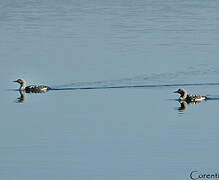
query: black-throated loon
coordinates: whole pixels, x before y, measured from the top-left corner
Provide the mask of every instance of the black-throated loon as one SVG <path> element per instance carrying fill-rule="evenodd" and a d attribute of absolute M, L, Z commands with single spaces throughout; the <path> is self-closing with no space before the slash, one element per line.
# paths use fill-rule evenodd
<path fill-rule="evenodd" d="M 187 94 L 186 90 L 185 90 L 181 88 L 174 92 L 175 93 L 179 93 L 180 95 L 180 96 L 179 100 L 182 101 L 186 101 L 188 103 L 196 102 L 200 102 L 204 100 L 207 100 L 207 97 L 206 96 L 202 96 L 195 94 Z"/>
<path fill-rule="evenodd" d="M 24 79 L 19 79 L 13 82 L 16 82 L 20 84 L 20 86 L 19 90 L 21 91 L 25 91 L 27 93 L 42 93 L 47 91 L 51 89 L 50 87 L 43 85 L 34 85 L 26 86 L 26 83 Z"/>

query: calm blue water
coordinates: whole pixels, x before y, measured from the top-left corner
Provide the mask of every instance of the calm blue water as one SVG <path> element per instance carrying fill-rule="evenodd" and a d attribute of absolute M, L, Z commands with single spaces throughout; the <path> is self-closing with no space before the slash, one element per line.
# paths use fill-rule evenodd
<path fill-rule="evenodd" d="M 75 179 L 80 180 L 95 179 L 93 180 L 172 179 L 184 180 L 189 178 L 191 171 L 196 170 L 200 173 L 215 173 L 219 171 L 218 167 L 219 107 L 219 5 L 218 1 L 180 0 L 157 1 L 147 0 L 125 1 L 121 0 L 105 1 L 96 0 L 92 1 L 85 0 L 43 1 L 8 0 L 0 2 L 0 100 L 0 179 L 45 180 Z M 45 84 L 51 86 L 54 90 L 41 94 L 26 94 L 23 103 L 18 103 L 19 93 L 18 84 L 11 82 L 19 78 L 24 78 L 28 84 Z M 185 88 L 188 92 L 203 94 L 211 98 L 207 101 L 197 104 L 188 105 L 185 110 L 178 110 L 180 104 L 175 100 L 179 97 L 172 92 L 179 88 Z"/>

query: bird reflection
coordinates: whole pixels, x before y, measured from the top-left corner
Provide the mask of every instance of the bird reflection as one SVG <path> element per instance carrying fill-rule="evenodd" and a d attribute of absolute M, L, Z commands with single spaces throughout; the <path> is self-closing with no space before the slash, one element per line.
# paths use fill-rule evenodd
<path fill-rule="evenodd" d="M 16 102 L 19 103 L 23 103 L 25 100 L 26 96 L 26 92 L 24 91 L 19 91 L 20 95 L 20 97 L 18 97 Z"/>
<path fill-rule="evenodd" d="M 200 101 L 196 101 L 190 102 L 179 100 L 180 106 L 178 108 L 179 111 L 181 112 L 186 110 L 188 106 L 188 105 L 192 105 L 202 103 Z"/>
<path fill-rule="evenodd" d="M 187 109 L 187 102 L 183 101 L 181 102 L 180 103 L 180 107 L 178 107 L 179 112 L 180 111 L 183 111 Z"/>

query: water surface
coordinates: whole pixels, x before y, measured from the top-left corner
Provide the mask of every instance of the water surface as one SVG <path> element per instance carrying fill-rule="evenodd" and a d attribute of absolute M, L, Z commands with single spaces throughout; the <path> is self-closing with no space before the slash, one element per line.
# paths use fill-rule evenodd
<path fill-rule="evenodd" d="M 0 2 L 0 33 L 1 37 L 0 46 L 0 98 L 1 117 L 0 136 L 0 179 L 43 179 L 47 180 L 70 179 L 99 179 L 103 180 L 114 179 L 122 180 L 137 179 L 189 179 L 189 174 L 194 170 L 204 173 L 213 173 L 218 172 L 218 139 L 219 75 L 219 42 L 219 20 L 219 6 L 217 1 L 171 1 L 143 1 L 139 0 L 135 1 L 90 1 L 86 0 L 78 1 L 42 1 L 9 0 Z M 11 82 L 18 78 L 24 78 L 28 84 L 45 84 L 50 86 L 54 89 L 44 94 L 26 94 L 24 103 L 17 103 L 17 99 L 20 95 L 18 89 L 19 85 Z M 183 111 L 178 110 L 179 104 L 176 100 L 178 95 L 171 93 L 181 87 L 185 88 L 188 92 L 206 95 L 210 97 L 208 101 L 197 104 L 191 104 Z"/>

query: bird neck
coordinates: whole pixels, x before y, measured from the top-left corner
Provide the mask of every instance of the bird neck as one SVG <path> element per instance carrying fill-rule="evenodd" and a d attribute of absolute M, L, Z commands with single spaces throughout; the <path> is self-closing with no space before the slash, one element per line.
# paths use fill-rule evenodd
<path fill-rule="evenodd" d="M 185 91 L 181 93 L 181 98 L 184 99 L 187 97 L 187 91 L 186 93 Z"/>
<path fill-rule="evenodd" d="M 26 83 L 24 81 L 21 85 L 20 83 L 20 88 L 19 89 L 20 91 L 25 90 L 26 86 Z"/>

